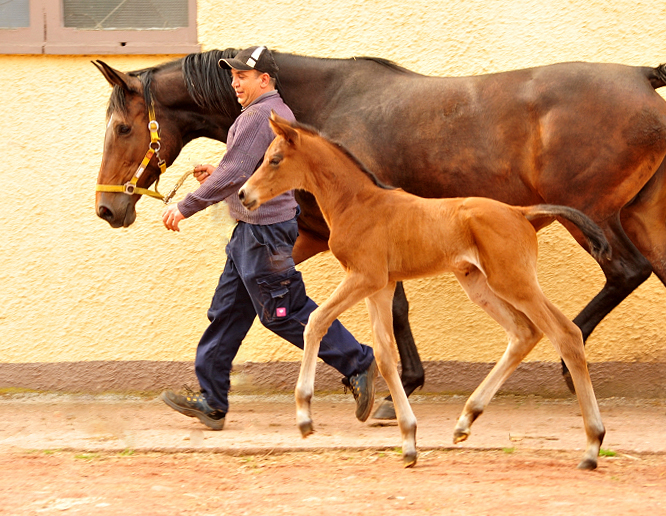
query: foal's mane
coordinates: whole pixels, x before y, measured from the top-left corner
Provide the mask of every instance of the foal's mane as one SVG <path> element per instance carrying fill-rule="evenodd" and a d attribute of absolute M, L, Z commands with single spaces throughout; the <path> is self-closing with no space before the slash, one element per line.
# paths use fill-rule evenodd
<path fill-rule="evenodd" d="M 304 132 L 313 136 L 319 137 L 347 156 L 364 174 L 368 176 L 375 185 L 383 189 L 392 190 L 396 188 L 385 183 L 384 183 L 371 171 L 347 148 L 343 144 L 330 140 L 313 127 L 299 122 L 292 122 L 292 127 L 302 130 Z"/>
<path fill-rule="evenodd" d="M 128 75 L 138 78 L 142 83 L 144 100 L 147 107 L 151 101 L 150 90 L 151 84 L 155 74 L 164 71 L 170 71 L 177 68 L 182 69 L 183 79 L 189 95 L 199 107 L 219 112 L 230 117 L 234 116 L 231 110 L 231 106 L 236 107 L 236 99 L 234 91 L 231 85 L 231 75 L 229 71 L 218 66 L 219 59 L 234 58 L 240 49 L 229 48 L 224 50 L 215 50 L 199 53 L 193 53 L 182 58 L 160 64 L 156 66 L 128 72 Z M 115 85 L 109 101 L 107 112 L 107 119 L 115 111 L 126 113 L 126 101 L 124 89 Z M 370 61 L 376 63 L 394 72 L 404 73 L 409 71 L 386 59 L 371 57 L 354 57 L 347 61 Z M 277 88 L 280 92 L 280 82 L 278 76 Z M 274 51 L 274 55 L 281 54 Z"/>

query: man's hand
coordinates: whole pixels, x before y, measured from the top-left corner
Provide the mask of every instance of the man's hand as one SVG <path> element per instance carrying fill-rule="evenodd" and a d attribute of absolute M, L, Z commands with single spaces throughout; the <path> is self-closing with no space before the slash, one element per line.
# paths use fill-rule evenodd
<path fill-rule="evenodd" d="M 215 167 L 209 164 L 202 164 L 194 166 L 193 176 L 198 180 L 201 185 L 208 179 L 215 169 Z"/>
<path fill-rule="evenodd" d="M 163 222 L 165 227 L 169 230 L 176 231 L 180 231 L 178 226 L 179 222 L 185 218 L 180 212 L 178 208 L 177 204 L 173 204 L 167 206 L 164 211 L 162 217 Z"/>

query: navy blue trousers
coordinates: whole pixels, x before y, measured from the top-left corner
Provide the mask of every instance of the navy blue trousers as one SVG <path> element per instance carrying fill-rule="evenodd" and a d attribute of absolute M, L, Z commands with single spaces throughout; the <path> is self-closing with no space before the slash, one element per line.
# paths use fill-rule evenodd
<path fill-rule="evenodd" d="M 291 253 L 299 230 L 295 218 L 286 222 L 269 225 L 255 225 L 239 222 L 226 249 L 227 261 L 208 311 L 209 324 L 198 345 L 195 362 L 195 371 L 203 394 L 211 407 L 227 412 L 232 363 L 243 340 L 257 315 L 264 326 L 284 339 L 302 349 L 304 345 L 303 335 L 309 316 L 318 306 L 307 296 L 301 274 L 295 268 Z M 369 367 L 374 357 L 372 348 L 361 344 L 336 320 L 322 340 L 318 356 L 345 376 L 361 373 Z"/>

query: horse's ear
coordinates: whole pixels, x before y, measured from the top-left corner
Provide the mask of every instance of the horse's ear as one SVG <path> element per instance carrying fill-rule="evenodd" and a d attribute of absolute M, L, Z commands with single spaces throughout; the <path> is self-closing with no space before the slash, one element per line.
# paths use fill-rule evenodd
<path fill-rule="evenodd" d="M 272 110 L 269 122 L 274 133 L 278 136 L 282 137 L 291 145 L 293 145 L 299 141 L 299 134 L 289 121 L 281 117 Z"/>
<path fill-rule="evenodd" d="M 100 60 L 95 61 L 91 61 L 95 66 L 103 75 L 112 86 L 116 85 L 127 91 L 137 93 L 141 91 L 141 83 L 139 79 L 116 70 Z"/>

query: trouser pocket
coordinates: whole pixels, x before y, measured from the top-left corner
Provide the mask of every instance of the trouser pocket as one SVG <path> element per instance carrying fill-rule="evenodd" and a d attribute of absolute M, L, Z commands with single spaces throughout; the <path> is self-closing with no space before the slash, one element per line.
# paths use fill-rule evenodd
<path fill-rule="evenodd" d="M 289 319 L 305 305 L 307 298 L 301 274 L 293 266 L 286 271 L 257 280 L 261 299 L 261 312 L 259 315 L 261 320 L 265 325 L 282 320 Z"/>

